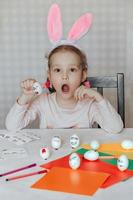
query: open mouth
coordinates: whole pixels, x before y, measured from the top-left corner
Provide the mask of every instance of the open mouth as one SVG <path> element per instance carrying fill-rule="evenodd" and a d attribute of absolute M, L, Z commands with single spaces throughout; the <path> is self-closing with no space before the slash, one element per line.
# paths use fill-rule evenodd
<path fill-rule="evenodd" d="M 63 84 L 61 88 L 62 92 L 67 93 L 68 93 L 70 88 L 69 87 L 67 84 Z"/>

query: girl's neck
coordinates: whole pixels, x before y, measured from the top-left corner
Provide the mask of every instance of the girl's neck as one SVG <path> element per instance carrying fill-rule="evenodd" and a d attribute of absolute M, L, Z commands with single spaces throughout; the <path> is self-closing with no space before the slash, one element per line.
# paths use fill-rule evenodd
<path fill-rule="evenodd" d="M 56 100 L 59 106 L 63 108 L 70 109 L 74 108 L 76 106 L 77 102 L 77 100 L 73 97 L 69 99 L 63 99 L 59 97 L 58 96 L 56 93 Z"/>

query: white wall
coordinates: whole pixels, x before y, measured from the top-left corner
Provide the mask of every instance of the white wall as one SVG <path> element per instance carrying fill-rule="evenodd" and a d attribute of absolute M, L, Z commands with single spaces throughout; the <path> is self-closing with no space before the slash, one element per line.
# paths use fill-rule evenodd
<path fill-rule="evenodd" d="M 132 104 L 133 86 L 133 1 L 131 0 L 129 0 L 127 4 L 127 13 L 126 30 L 127 30 L 126 41 L 127 46 L 126 47 L 126 56 L 127 54 L 126 61 L 126 80 L 125 82 L 126 86 L 126 90 L 125 94 L 126 98 L 126 113 L 127 125 L 131 127 L 133 127 L 133 122 L 132 124 L 133 118 L 133 108 Z"/>
<path fill-rule="evenodd" d="M 46 21 L 48 10 L 52 3 L 55 2 L 59 3 L 61 8 L 64 27 L 64 38 L 66 37 L 69 30 L 73 23 L 79 16 L 88 11 L 92 13 L 94 17 L 93 21 L 93 25 L 91 29 L 85 37 L 81 39 L 78 43 L 80 46 L 86 53 L 88 57 L 89 69 L 89 76 L 98 75 L 113 75 L 117 72 L 125 72 L 126 94 L 126 127 L 132 127 L 133 110 L 132 105 L 132 63 L 133 55 L 132 57 L 133 47 L 133 16 L 132 12 L 133 8 L 133 0 L 55 0 L 50 0 L 46 1 L 42 0 L 0 0 L 0 95 L 0 128 L 4 128 L 4 121 L 7 113 L 13 104 L 16 98 L 20 93 L 19 82 L 30 77 L 36 78 L 37 80 L 41 82 L 46 78 L 45 67 L 48 64 L 43 55 L 49 50 L 51 46 L 47 36 Z M 114 98 L 111 94 L 111 101 L 113 103 Z M 113 90 L 112 94 L 114 94 Z M 110 98 L 109 93 L 108 96 Z"/>

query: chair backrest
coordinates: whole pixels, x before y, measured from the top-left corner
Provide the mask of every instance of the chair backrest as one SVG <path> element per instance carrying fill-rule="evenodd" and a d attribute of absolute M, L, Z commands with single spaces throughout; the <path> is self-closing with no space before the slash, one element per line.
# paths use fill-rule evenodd
<path fill-rule="evenodd" d="M 97 91 L 101 94 L 103 95 L 103 88 L 116 88 L 117 90 L 117 110 L 121 117 L 123 121 L 124 126 L 125 128 L 125 109 L 124 92 L 124 74 L 122 73 L 117 73 L 116 75 L 112 76 L 100 76 L 92 77 L 88 77 L 87 80 L 89 80 L 90 84 L 92 88 L 97 88 Z"/>

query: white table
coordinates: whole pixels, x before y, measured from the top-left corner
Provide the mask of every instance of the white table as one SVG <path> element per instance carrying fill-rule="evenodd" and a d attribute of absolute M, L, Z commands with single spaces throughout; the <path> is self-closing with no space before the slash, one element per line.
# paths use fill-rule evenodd
<path fill-rule="evenodd" d="M 100 129 L 52 129 L 29 129 L 28 131 L 34 132 L 41 136 L 41 139 L 21 146 L 27 150 L 28 154 L 29 155 L 25 158 L 12 159 L 0 161 L 0 173 L 8 171 L 17 168 L 36 162 L 39 166 L 29 170 L 31 171 L 36 171 L 40 169 L 39 165 L 45 163 L 45 161 L 40 157 L 39 152 L 40 148 L 47 145 L 51 148 L 51 138 L 55 135 L 59 135 L 62 139 L 63 143 L 61 148 L 58 150 L 52 150 L 51 156 L 47 162 L 59 157 L 66 155 L 72 151 L 69 145 L 69 139 L 71 134 L 76 134 L 81 138 L 81 143 L 85 143 L 89 142 L 93 139 L 97 139 L 101 142 L 121 141 L 124 139 L 133 139 L 133 129 L 124 129 L 122 133 L 114 135 L 115 134 L 109 134 Z M 52 191 L 44 190 L 31 189 L 30 186 L 36 181 L 44 175 L 37 175 L 21 179 L 8 182 L 5 181 L 5 177 L 0 177 L 0 200 L 32 200 L 68 200 L 68 198 L 72 200 L 89 200 L 87 199 L 100 200 L 106 199 L 111 200 L 119 200 L 117 199 L 126 200 L 133 200 L 133 177 L 126 181 L 116 184 L 111 187 L 104 189 L 100 189 L 92 196 L 87 196 L 65 193 Z M 0 140 L 0 150 L 4 148 L 11 147 L 17 147 L 16 145 L 6 140 Z M 28 173 L 27 169 L 24 173 Z M 0 130 L 0 133 L 4 131 Z"/>

